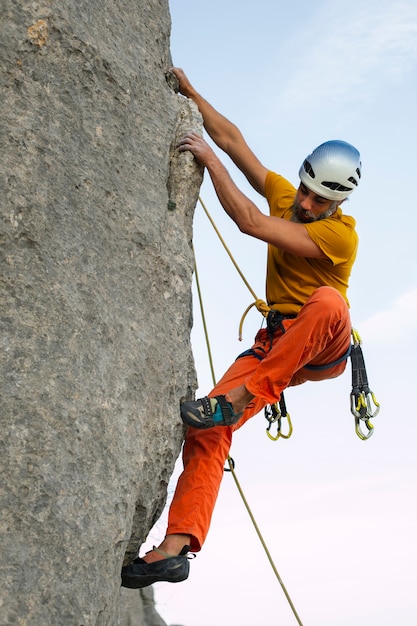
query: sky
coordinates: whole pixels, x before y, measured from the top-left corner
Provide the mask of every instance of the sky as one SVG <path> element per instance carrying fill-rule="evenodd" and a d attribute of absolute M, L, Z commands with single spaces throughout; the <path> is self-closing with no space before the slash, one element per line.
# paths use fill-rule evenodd
<path fill-rule="evenodd" d="M 344 212 L 356 217 L 360 245 L 349 292 L 353 325 L 361 335 L 370 386 L 381 406 L 372 438 L 363 442 L 356 436 L 350 408 L 351 364 L 338 379 L 288 389 L 285 395 L 294 430 L 291 439 L 274 442 L 266 437 L 263 413 L 255 417 L 235 435 L 232 450 L 237 476 L 279 573 L 304 626 L 417 626 L 416 566 L 417 556 L 417 419 L 415 369 L 417 338 L 416 202 L 414 197 L 417 165 L 417 5 L 414 0 L 322 0 L 285 3 L 274 0 L 209 0 L 170 0 L 172 63 L 183 68 L 199 92 L 238 126 L 260 161 L 298 185 L 298 170 L 303 159 L 315 146 L 329 139 L 342 139 L 355 145 L 362 154 L 363 174 L 360 186 L 344 206 Z M 192 564 L 189 580 L 177 585 L 162 583 L 155 585 L 156 607 L 168 625 L 207 626 L 296 625 L 296 620 L 272 569 L 230 474 L 225 474 L 207 542 Z M 194 245 L 216 377 L 220 377 L 239 353 L 250 346 L 263 317 L 253 308 L 243 328 L 243 342 L 237 341 L 240 316 L 253 299 L 223 249 L 199 204 L 194 220 Z M 266 245 L 240 233 L 221 208 L 206 175 L 200 194 L 257 297 L 264 298 Z M 210 391 L 212 381 L 196 294 L 192 341 L 199 383 L 198 398 Z M 266 201 L 254 192 L 226 156 L 218 152 L 238 186 L 267 214 Z M 165 512 L 143 548 L 162 540 L 165 530 Z M 171 498 L 180 467 L 179 463 L 169 489 Z"/>

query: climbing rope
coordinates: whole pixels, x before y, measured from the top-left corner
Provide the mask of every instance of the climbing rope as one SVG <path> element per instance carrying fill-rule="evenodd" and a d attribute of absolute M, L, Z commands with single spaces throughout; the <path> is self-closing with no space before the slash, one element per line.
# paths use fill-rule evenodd
<path fill-rule="evenodd" d="M 224 240 L 216 225 L 206 207 L 200 196 L 199 201 L 222 244 L 230 258 L 234 266 L 253 297 L 254 301 L 247 308 L 243 314 L 239 326 L 239 341 L 242 341 L 242 334 L 243 324 L 246 317 L 251 308 L 255 307 L 266 318 L 271 308 L 263 299 L 259 299 L 240 269 L 231 252 Z"/>
<path fill-rule="evenodd" d="M 237 477 L 234 462 L 229 454 L 227 458 L 229 467 L 228 471 L 230 471 L 232 475 L 237 488 L 257 534 L 260 541 L 263 547 L 269 562 L 278 581 L 289 604 L 299 626 L 303 625 L 286 588 L 280 576 L 253 514 Z M 195 276 L 203 327 L 208 353 L 210 367 L 212 378 L 213 386 L 216 386 L 216 380 L 207 326 L 197 267 L 195 256 L 194 255 Z M 207 212 L 203 204 L 203 209 Z"/>

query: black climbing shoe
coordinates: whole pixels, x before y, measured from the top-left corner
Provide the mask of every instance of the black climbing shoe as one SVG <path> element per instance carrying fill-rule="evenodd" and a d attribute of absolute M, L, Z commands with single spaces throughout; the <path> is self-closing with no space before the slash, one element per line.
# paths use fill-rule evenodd
<path fill-rule="evenodd" d="M 184 581 L 188 578 L 190 566 L 188 554 L 190 550 L 190 546 L 184 546 L 179 555 L 177 556 L 164 555 L 165 559 L 150 563 L 145 562 L 142 558 L 137 558 L 129 565 L 122 567 L 122 580 L 121 585 L 126 588 L 135 589 L 146 587 L 154 583 L 163 581 L 172 583 Z"/>
<path fill-rule="evenodd" d="M 235 414 L 231 404 L 227 402 L 224 395 L 220 395 L 212 398 L 204 397 L 195 401 L 188 401 L 181 404 L 180 410 L 181 418 L 186 425 L 199 429 L 204 429 L 216 426 L 229 426 L 236 423 L 244 413 L 242 412 Z"/>

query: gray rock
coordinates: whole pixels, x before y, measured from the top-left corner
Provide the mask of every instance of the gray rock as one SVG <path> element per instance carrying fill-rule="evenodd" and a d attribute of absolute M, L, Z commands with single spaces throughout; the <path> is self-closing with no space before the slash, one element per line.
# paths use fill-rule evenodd
<path fill-rule="evenodd" d="M 1 174 L 0 287 L 1 334 L 0 467 L 2 475 L 0 524 L 1 576 L 0 607 L 5 624 L 80 626 L 114 626 L 120 622 L 120 567 L 134 557 L 165 504 L 166 489 L 184 434 L 177 410 L 181 396 L 192 397 L 196 381 L 190 345 L 192 257 L 192 219 L 202 175 L 190 154 L 177 154 L 174 148 L 177 137 L 190 128 L 201 130 L 201 120 L 195 108 L 169 85 L 164 74 L 171 63 L 169 48 L 170 20 L 167 0 L 63 0 L 31 1 L 3 0 L 0 43 L 2 122 L 0 140 L 3 165 Z"/>
<path fill-rule="evenodd" d="M 155 608 L 153 587 L 147 587 L 142 589 L 136 590 L 122 589 L 122 603 L 121 626 L 167 626 L 166 622 L 160 617 Z"/>

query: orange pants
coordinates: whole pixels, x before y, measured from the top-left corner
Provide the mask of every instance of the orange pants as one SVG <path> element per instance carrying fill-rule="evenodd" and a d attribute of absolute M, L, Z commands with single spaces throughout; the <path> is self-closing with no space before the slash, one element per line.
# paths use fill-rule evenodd
<path fill-rule="evenodd" d="M 224 470 L 224 464 L 228 456 L 233 433 L 268 404 L 278 402 L 282 391 L 289 386 L 297 385 L 309 380 L 316 381 L 338 377 L 346 368 L 346 360 L 325 369 L 309 370 L 304 365 L 324 365 L 332 363 L 344 355 L 350 346 L 351 323 L 348 308 L 340 293 L 330 287 L 320 287 L 312 294 L 295 319 L 284 320 L 285 333 L 278 329 L 271 338 L 266 329 L 259 330 L 252 349 L 263 357 L 261 361 L 253 355 L 239 357 L 228 370 L 209 395 L 223 394 L 243 384 L 255 397 L 237 424 L 230 426 L 219 426 L 205 430 L 188 428 L 183 449 L 183 459 L 184 469 L 179 479 L 169 513 L 167 534 L 185 534 L 191 536 L 191 550 L 200 551 L 207 535 Z"/>

